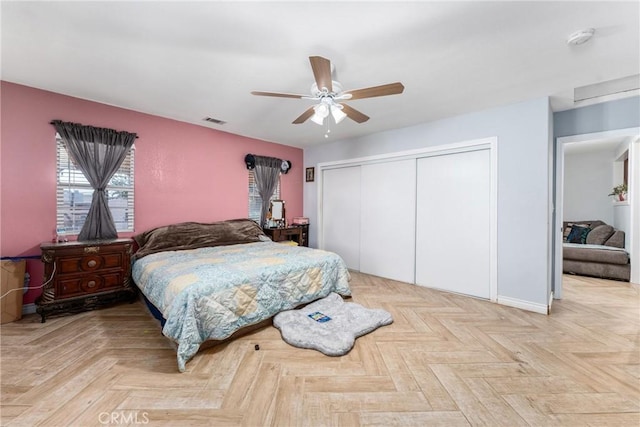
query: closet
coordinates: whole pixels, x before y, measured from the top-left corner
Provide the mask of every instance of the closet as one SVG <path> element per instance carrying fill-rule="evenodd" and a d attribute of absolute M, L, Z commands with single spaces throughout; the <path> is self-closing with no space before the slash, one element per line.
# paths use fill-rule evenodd
<path fill-rule="evenodd" d="M 393 156 L 321 165 L 321 187 L 319 209 L 320 248 L 340 254 L 350 269 L 386 278 L 483 298 L 490 298 L 492 238 L 492 167 L 491 144 L 476 144 L 456 150 L 433 150 Z"/>
<path fill-rule="evenodd" d="M 360 217 L 361 207 L 360 189 L 361 185 L 360 172 L 360 166 L 324 170 L 322 176 L 322 195 L 321 206 L 323 242 L 322 249 L 337 253 L 343 258 L 349 269 L 360 270 Z"/>
<path fill-rule="evenodd" d="M 415 194 L 416 177 L 415 160 L 400 160 L 361 166 L 361 206 L 360 229 L 360 271 L 374 275 L 410 283 L 414 282 L 415 250 Z"/>
<path fill-rule="evenodd" d="M 416 259 L 415 284 L 488 299 L 490 295 L 490 163 L 489 149 L 474 151 L 421 158 L 417 160 L 417 176 L 418 182 L 416 218 Z"/>

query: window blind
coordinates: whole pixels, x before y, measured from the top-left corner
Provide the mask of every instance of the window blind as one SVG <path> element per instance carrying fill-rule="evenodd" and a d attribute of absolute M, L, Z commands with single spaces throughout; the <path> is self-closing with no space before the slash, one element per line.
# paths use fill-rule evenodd
<path fill-rule="evenodd" d="M 56 196 L 57 200 L 56 223 L 58 228 L 64 228 L 66 234 L 78 234 L 83 226 L 91 204 L 93 193 L 93 189 L 81 171 L 77 169 L 67 152 L 61 138 L 57 135 L 56 139 L 57 149 L 57 191 Z M 114 220 L 117 231 L 134 231 L 134 148 L 132 147 L 127 156 L 118 170 L 111 179 L 106 189 L 109 207 Z"/>
<path fill-rule="evenodd" d="M 257 222 L 260 222 L 262 200 L 260 196 L 255 182 L 253 170 L 248 171 L 249 198 L 248 217 L 249 218 Z M 275 191 L 270 200 L 280 200 L 280 178 L 278 181 Z"/>

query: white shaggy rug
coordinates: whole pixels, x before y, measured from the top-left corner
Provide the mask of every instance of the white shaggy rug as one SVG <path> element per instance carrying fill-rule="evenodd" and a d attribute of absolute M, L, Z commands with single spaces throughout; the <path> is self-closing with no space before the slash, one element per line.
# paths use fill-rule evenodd
<path fill-rule="evenodd" d="M 370 309 L 356 303 L 344 302 L 343 298 L 337 293 L 331 293 L 326 297 L 297 310 L 284 311 L 276 315 L 273 320 L 274 326 L 280 330 L 284 341 L 296 347 L 314 349 L 330 356 L 338 356 L 346 354 L 354 345 L 355 339 L 376 329 L 380 326 L 391 324 L 393 319 L 390 313 L 381 309 Z"/>

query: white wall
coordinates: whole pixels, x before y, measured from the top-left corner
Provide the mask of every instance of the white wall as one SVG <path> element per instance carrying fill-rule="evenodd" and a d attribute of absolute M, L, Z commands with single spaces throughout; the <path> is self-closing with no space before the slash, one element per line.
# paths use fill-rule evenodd
<path fill-rule="evenodd" d="M 619 144 L 614 153 L 613 176 L 613 183 L 612 187 L 618 185 L 623 182 L 624 170 L 624 161 L 626 158 L 629 162 L 628 180 L 629 179 L 637 167 L 630 158 L 631 144 L 637 138 L 629 137 Z M 629 201 L 631 190 L 627 195 L 627 200 L 623 202 L 616 202 L 613 207 L 613 221 L 612 225 L 616 228 L 625 232 L 625 249 L 631 250 L 631 238 L 632 210 Z"/>
<path fill-rule="evenodd" d="M 305 149 L 304 154 L 305 167 L 315 166 L 321 162 L 342 160 L 465 141 L 496 136 L 498 142 L 498 296 L 545 306 L 548 302 L 550 258 L 549 253 L 551 228 L 549 224 L 550 176 L 550 110 L 549 99 L 545 97 L 520 103 L 353 139 L 337 141 Z M 307 183 L 304 188 L 304 213 L 311 220 L 310 235 L 310 246 L 317 246 L 317 229 L 312 226 L 317 223 L 317 189 L 315 183 Z"/>
<path fill-rule="evenodd" d="M 613 177 L 614 147 L 611 148 L 577 152 L 565 151 L 564 166 L 564 191 L 563 204 L 564 208 L 563 221 L 590 220 L 601 220 L 612 226 L 614 221 L 612 196 L 608 196 L 613 187 Z"/>
<path fill-rule="evenodd" d="M 628 242 L 631 258 L 631 282 L 640 284 L 640 203 L 640 131 L 629 146 L 629 162 L 630 166 L 629 177 L 629 183 L 630 191 L 629 195 L 630 205 L 630 223 L 632 226 L 626 236 Z"/>
<path fill-rule="evenodd" d="M 631 212 L 631 208 L 630 203 L 627 202 L 623 203 L 616 203 L 613 207 L 613 220 L 610 224 L 617 229 L 625 232 L 625 247 L 628 251 L 630 248 L 630 234 Z"/>

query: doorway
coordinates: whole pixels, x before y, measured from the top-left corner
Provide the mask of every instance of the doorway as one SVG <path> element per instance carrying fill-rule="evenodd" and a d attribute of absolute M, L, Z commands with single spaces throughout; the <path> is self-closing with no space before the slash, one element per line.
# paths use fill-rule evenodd
<path fill-rule="evenodd" d="M 628 143 L 628 173 L 629 229 L 626 234 L 627 242 L 626 246 L 631 258 L 631 282 L 640 284 L 640 235 L 637 231 L 640 226 L 640 166 L 640 128 L 623 129 L 557 138 L 556 148 L 555 203 L 556 208 L 554 242 L 554 299 L 562 299 L 562 276 L 563 272 L 562 243 L 563 232 L 562 227 L 564 215 L 565 165 L 565 151 L 569 144 L 594 144 L 609 140 L 614 140 L 620 143 Z M 575 218 L 575 220 L 597 219 L 599 218 Z"/>

